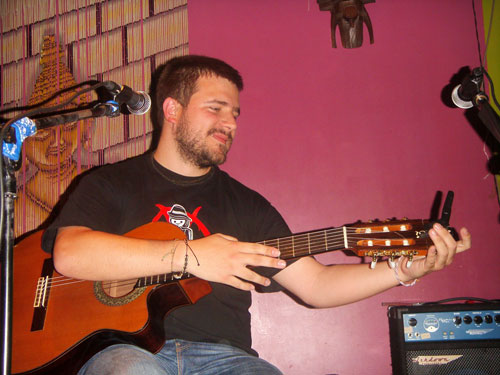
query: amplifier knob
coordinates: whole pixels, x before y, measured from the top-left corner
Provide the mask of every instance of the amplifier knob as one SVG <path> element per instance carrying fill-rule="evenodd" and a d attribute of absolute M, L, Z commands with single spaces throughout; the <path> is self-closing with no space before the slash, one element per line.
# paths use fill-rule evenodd
<path fill-rule="evenodd" d="M 455 326 L 456 325 L 460 325 L 462 322 L 462 320 L 460 316 L 456 316 L 454 319 Z"/>
<path fill-rule="evenodd" d="M 485 316 L 484 319 L 487 324 L 491 324 L 493 321 L 493 320 L 492 316 L 488 314 L 488 315 Z"/>
<path fill-rule="evenodd" d="M 483 318 L 480 316 L 475 316 L 474 318 L 474 322 L 477 324 L 481 324 L 483 322 Z"/>
<path fill-rule="evenodd" d="M 494 319 L 496 323 L 500 324 L 500 315 L 496 314 Z"/>
<path fill-rule="evenodd" d="M 463 320 L 465 324 L 471 324 L 472 320 L 473 319 L 469 316 L 468 315 L 464 316 Z"/>
<path fill-rule="evenodd" d="M 415 327 L 417 324 L 417 320 L 414 318 L 410 318 L 408 322 L 410 326 Z"/>

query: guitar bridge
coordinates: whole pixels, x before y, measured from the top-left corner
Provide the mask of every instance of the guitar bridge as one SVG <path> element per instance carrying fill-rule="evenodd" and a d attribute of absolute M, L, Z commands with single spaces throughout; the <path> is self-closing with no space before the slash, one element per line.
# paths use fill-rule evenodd
<path fill-rule="evenodd" d="M 43 329 L 45 322 L 46 313 L 47 309 L 47 302 L 48 302 L 51 289 L 51 281 L 54 269 L 52 259 L 49 258 L 44 261 L 42 268 L 41 276 L 38 280 L 34 301 L 33 305 L 34 309 L 32 322 L 31 331 L 38 331 Z"/>
<path fill-rule="evenodd" d="M 33 307 L 36 308 L 41 307 L 45 307 L 45 303 L 47 294 L 47 291 L 49 278 L 50 277 L 46 276 L 44 277 L 40 277 L 38 280 L 35 296 Z"/>

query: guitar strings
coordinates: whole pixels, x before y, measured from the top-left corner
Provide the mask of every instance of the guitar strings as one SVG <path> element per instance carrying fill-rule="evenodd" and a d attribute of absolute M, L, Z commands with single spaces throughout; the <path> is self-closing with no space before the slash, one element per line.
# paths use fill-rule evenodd
<path fill-rule="evenodd" d="M 51 288 L 56 287 L 58 287 L 70 285 L 87 282 L 91 283 L 95 281 L 77 279 L 73 278 L 69 278 L 62 276 L 58 276 L 60 277 L 49 278 L 47 279 L 48 283 L 47 282 L 46 286 Z M 121 284 L 116 286 L 122 286 L 126 285 L 135 284 L 136 280 L 135 279 L 132 283 L 132 280 L 124 280 L 118 282 L 126 282 L 126 284 Z M 108 286 L 114 281 L 103 281 L 103 286 Z"/>
<path fill-rule="evenodd" d="M 52 288 L 82 283 L 86 282 L 90 283 L 94 283 L 94 281 L 69 278 L 62 276 L 58 276 L 60 277 L 48 278 L 47 288 L 48 287 Z M 103 288 L 107 288 L 111 286 L 115 287 L 134 286 L 137 282 L 138 279 L 128 279 L 130 280 L 107 281 L 101 281 Z"/>
<path fill-rule="evenodd" d="M 342 227 L 338 228 L 328 228 L 328 229 L 269 240 L 258 242 L 261 244 L 281 248 L 281 255 L 286 257 L 297 256 L 305 254 L 314 254 L 328 251 L 332 249 L 344 249 L 345 242 L 344 235 L 347 234 L 347 242 L 350 248 L 353 241 L 363 240 L 370 241 L 384 240 L 378 237 L 367 237 L 366 234 L 378 234 L 382 233 L 389 234 L 395 234 L 404 239 L 403 234 L 397 231 L 373 231 L 369 233 L 360 233 L 360 231 L 370 229 L 359 227 L 354 228 L 350 227 Z M 159 281 L 160 277 L 166 282 L 169 274 L 162 274 L 127 280 L 109 281 L 102 282 L 104 288 L 109 287 L 112 283 L 114 287 L 132 286 L 136 284 L 138 280 L 144 280 L 147 285 L 147 279 L 153 280 L 155 277 Z M 69 278 L 61 275 L 47 279 L 47 286 L 52 287 L 57 287 L 79 283 L 92 281 Z"/>
<path fill-rule="evenodd" d="M 359 233 L 358 229 L 364 228 L 353 228 L 345 227 L 346 238 L 344 238 L 344 228 L 332 228 L 324 230 L 275 239 L 261 242 L 264 244 L 280 248 L 282 256 L 293 256 L 301 254 L 324 252 L 337 247 L 340 249 L 345 248 L 345 241 L 347 241 L 348 247 L 354 246 L 356 241 L 362 240 L 369 241 L 378 241 L 387 240 L 386 238 L 374 237 L 367 237 L 365 233 Z M 406 239 L 404 235 L 398 232 L 392 231 L 373 231 L 367 234 L 395 234 L 402 239 Z"/>

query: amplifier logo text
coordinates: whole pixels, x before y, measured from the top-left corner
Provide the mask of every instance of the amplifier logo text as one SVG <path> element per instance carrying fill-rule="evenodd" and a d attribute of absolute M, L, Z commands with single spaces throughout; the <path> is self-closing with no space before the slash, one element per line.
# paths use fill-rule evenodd
<path fill-rule="evenodd" d="M 419 365 L 442 365 L 447 364 L 458 359 L 462 357 L 464 355 L 441 355 L 437 356 L 435 355 L 431 355 L 429 356 L 420 356 L 413 358 L 412 359 L 413 363 L 417 363 Z"/>

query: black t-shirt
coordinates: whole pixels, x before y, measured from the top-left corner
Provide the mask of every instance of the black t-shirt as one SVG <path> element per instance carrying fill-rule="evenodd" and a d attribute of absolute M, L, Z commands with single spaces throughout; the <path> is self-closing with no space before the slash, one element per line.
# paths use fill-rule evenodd
<path fill-rule="evenodd" d="M 65 226 L 85 226 L 95 230 L 118 234 L 124 234 L 141 225 L 155 221 L 171 222 L 183 230 L 188 239 L 195 239 L 215 233 L 221 233 L 233 236 L 242 241 L 253 242 L 290 235 L 290 230 L 275 208 L 259 194 L 243 185 L 218 168 L 214 168 L 206 175 L 194 178 L 178 175 L 166 169 L 156 162 L 150 153 L 111 165 L 103 166 L 84 176 L 65 204 L 60 214 L 44 234 L 42 246 L 46 252 L 52 250 L 57 228 Z M 251 303 L 251 294 L 223 284 L 211 283 L 213 291 L 193 305 L 177 309 L 167 315 L 164 322 L 167 338 L 177 338 L 185 340 L 226 343 L 243 349 L 252 354 L 257 354 L 251 349 L 250 316 L 248 309 Z M 260 273 L 269 277 L 277 273 L 278 269 L 258 268 Z M 274 281 L 270 287 L 260 289 L 267 292 L 281 289 Z"/>

